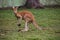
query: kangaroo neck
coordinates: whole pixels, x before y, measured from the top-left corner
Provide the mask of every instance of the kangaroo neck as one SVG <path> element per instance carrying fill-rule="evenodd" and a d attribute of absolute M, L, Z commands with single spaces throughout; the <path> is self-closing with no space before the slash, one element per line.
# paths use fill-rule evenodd
<path fill-rule="evenodd" d="M 17 13 L 17 9 L 16 11 L 13 12 L 16 13 Z"/>

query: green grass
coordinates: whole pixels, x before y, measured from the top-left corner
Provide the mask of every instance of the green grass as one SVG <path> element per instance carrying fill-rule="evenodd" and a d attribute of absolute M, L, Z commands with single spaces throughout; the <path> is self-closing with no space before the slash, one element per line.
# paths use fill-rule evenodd
<path fill-rule="evenodd" d="M 22 26 L 20 27 L 18 27 L 16 23 L 17 23 L 17 19 L 16 19 L 14 14 L 12 10 L 0 10 L 0 40 L 60 40 L 60 33 L 54 33 L 56 32 L 60 32 L 60 8 L 47 8 L 43 9 L 26 9 L 32 12 L 35 17 L 36 21 L 37 21 L 38 25 L 46 28 L 51 28 L 47 30 L 37 30 L 31 23 L 29 26 L 30 30 L 27 32 L 17 32 L 19 28 L 23 28 L 24 26 L 24 21 L 22 22 Z M 20 8 L 19 12 L 21 10 Z M 8 31 L 5 30 L 10 30 Z"/>

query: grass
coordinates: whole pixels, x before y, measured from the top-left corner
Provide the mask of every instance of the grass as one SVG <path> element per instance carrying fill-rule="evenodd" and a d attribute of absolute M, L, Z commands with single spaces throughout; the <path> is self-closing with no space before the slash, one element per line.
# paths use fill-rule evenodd
<path fill-rule="evenodd" d="M 60 40 L 60 33 L 56 33 L 59 32 L 60 32 L 60 8 L 47 8 L 43 9 L 26 9 L 32 12 L 35 17 L 36 20 L 39 26 L 42 26 L 46 28 L 51 28 L 47 30 L 37 30 L 32 24 L 28 25 L 31 26 L 29 28 L 31 29 L 27 32 L 17 32 L 19 28 L 23 28 L 24 26 L 24 22 L 23 20 L 22 25 L 23 26 L 19 27 L 16 25 L 17 21 L 14 14 L 12 10 L 0 10 L 0 40 Z M 21 10 L 20 8 L 19 11 Z"/>

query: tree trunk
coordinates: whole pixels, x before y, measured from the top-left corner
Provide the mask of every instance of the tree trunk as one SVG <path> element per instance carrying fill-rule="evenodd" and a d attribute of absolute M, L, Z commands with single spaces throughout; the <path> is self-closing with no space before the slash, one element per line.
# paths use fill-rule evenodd
<path fill-rule="evenodd" d="M 38 1 L 40 0 L 27 0 L 25 6 L 28 8 L 44 8 L 44 6 Z"/>

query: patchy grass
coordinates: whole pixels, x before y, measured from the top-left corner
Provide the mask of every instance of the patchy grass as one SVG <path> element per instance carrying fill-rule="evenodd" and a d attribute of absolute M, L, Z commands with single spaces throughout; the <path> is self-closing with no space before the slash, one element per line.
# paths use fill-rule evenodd
<path fill-rule="evenodd" d="M 26 9 L 32 12 L 35 17 L 36 20 L 39 26 L 44 26 L 42 27 L 51 28 L 47 30 L 39 30 L 41 31 L 37 30 L 36 29 L 32 24 L 28 25 L 30 26 L 30 30 L 27 32 L 17 32 L 19 28 L 22 28 L 24 27 L 24 21 L 22 22 L 22 26 L 20 27 L 17 26 L 16 23 L 17 21 L 12 10 L 0 10 L 0 40 L 60 40 L 60 33 L 56 33 L 59 32 L 60 32 L 60 8 L 47 8 L 43 9 Z M 21 10 L 20 8 L 19 12 Z"/>

